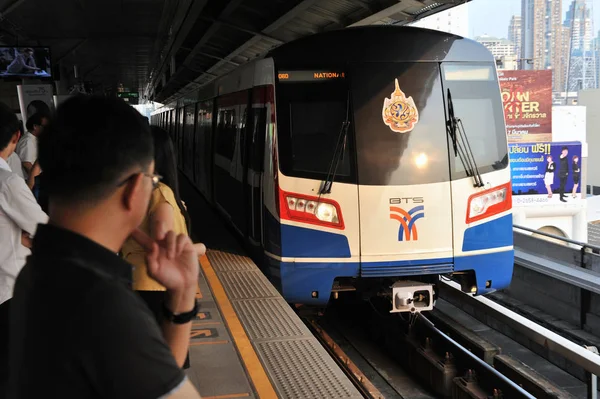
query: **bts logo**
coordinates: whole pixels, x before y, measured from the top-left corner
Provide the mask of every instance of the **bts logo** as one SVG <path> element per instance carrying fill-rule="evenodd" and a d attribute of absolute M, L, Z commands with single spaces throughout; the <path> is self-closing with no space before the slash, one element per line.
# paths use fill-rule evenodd
<path fill-rule="evenodd" d="M 396 206 L 390 206 L 390 219 L 397 220 L 400 224 L 398 234 L 398 241 L 418 241 L 418 232 L 415 224 L 417 220 L 424 218 L 424 205 L 418 205 L 408 211 Z"/>

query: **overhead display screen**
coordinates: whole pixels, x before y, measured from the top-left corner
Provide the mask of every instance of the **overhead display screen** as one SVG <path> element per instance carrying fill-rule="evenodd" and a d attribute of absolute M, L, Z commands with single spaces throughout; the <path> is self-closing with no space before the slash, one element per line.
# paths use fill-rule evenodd
<path fill-rule="evenodd" d="M 278 76 L 278 80 L 280 83 L 293 82 L 305 82 L 328 81 L 344 79 L 345 77 L 345 72 L 328 70 L 304 70 L 300 71 L 279 71 Z"/>
<path fill-rule="evenodd" d="M 7 78 L 14 77 L 19 78 L 48 78 L 52 77 L 51 59 L 49 47 L 0 47 L 0 78 Z"/>

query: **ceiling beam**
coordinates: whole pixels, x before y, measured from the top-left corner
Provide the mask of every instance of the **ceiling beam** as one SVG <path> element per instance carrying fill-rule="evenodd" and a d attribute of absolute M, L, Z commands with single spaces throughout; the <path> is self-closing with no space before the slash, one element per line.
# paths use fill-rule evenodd
<path fill-rule="evenodd" d="M 223 26 L 229 27 L 229 28 L 243 32 L 253 35 L 259 35 L 274 42 L 278 44 L 283 44 L 284 42 L 282 40 L 258 31 L 242 27 L 226 21 L 214 19 L 215 18 L 205 17 L 201 16 L 200 19 L 206 20 L 212 22 L 219 22 Z"/>
<path fill-rule="evenodd" d="M 165 68 L 169 66 L 172 57 L 182 44 L 190 32 L 201 13 L 209 0 L 192 0 L 187 9 L 180 8 L 184 13 L 182 22 L 179 24 L 179 29 L 173 34 L 163 50 L 162 51 L 162 58 L 160 53 L 156 55 L 161 59 L 156 59 L 155 63 L 159 66 L 150 69 L 149 74 L 150 80 L 146 88 L 146 95 L 148 95 L 151 87 L 155 87 L 157 82 L 161 79 L 162 74 Z M 172 24 L 171 29 L 175 28 Z"/>
<path fill-rule="evenodd" d="M 312 7 L 319 0 L 304 0 L 289 11 L 273 22 L 260 32 L 262 34 L 271 34 L 278 29 L 298 16 L 298 15 Z M 254 36 L 229 54 L 206 71 L 214 76 L 213 71 L 218 68 L 226 62 L 232 59 L 249 48 L 260 40 L 260 35 L 254 35 Z M 195 81 L 197 82 L 202 80 L 207 77 L 207 73 L 199 76 Z"/>
<path fill-rule="evenodd" d="M 235 10 L 244 0 L 231 0 L 221 12 L 218 17 L 196 43 L 192 49 L 192 51 L 187 55 L 182 64 L 182 66 L 189 66 L 196 54 L 198 54 L 202 48 L 218 30 L 224 23 L 220 21 L 231 15 Z M 176 66 L 178 70 L 180 66 Z"/>
<path fill-rule="evenodd" d="M 410 15 L 404 11 L 410 6 L 406 1 L 399 1 L 397 3 L 389 7 L 383 9 L 348 26 L 350 27 L 371 25 L 388 17 L 395 14 L 400 14 L 404 15 L 409 19 L 415 19 Z"/>
<path fill-rule="evenodd" d="M 79 49 L 85 44 L 87 43 L 87 39 L 83 39 L 78 43 L 74 46 L 72 47 L 57 59 L 53 62 L 56 64 L 59 64 L 67 57 Z"/>
<path fill-rule="evenodd" d="M 2 10 L 0 10 L 0 21 L 4 18 L 10 13 L 23 4 L 23 3 L 28 0 L 16 0 L 16 1 L 9 5 L 5 8 Z"/>

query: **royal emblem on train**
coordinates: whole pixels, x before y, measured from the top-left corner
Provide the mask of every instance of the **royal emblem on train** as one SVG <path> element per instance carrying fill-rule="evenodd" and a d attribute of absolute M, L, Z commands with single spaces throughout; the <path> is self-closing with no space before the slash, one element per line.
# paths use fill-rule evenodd
<path fill-rule="evenodd" d="M 412 97 L 407 98 L 405 94 L 399 87 L 398 79 L 395 79 L 395 91 L 391 93 L 391 98 L 385 98 L 382 112 L 382 116 L 385 124 L 390 127 L 391 131 L 402 133 L 407 133 L 413 130 L 418 121 L 419 117 L 418 110 Z"/>

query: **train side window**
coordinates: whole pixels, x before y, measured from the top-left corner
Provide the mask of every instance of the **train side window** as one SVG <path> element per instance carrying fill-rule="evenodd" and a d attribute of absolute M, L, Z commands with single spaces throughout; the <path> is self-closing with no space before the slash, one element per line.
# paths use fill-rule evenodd
<path fill-rule="evenodd" d="M 242 166 L 245 166 L 247 161 L 246 158 L 246 154 L 247 132 L 246 130 L 248 114 L 247 106 L 242 106 L 243 108 L 242 116 L 239 125 L 240 125 L 239 134 L 239 146 L 241 153 L 241 162 Z"/>
<path fill-rule="evenodd" d="M 216 152 L 229 160 L 233 159 L 236 135 L 236 127 L 235 120 L 236 114 L 235 109 L 219 110 L 219 121 L 217 128 L 216 140 L 217 144 Z"/>
<path fill-rule="evenodd" d="M 267 109 L 263 107 L 254 109 L 252 139 L 252 158 L 250 168 L 258 172 L 263 172 L 264 144 L 266 132 L 266 121 Z"/>

